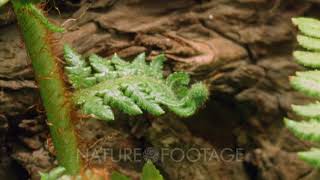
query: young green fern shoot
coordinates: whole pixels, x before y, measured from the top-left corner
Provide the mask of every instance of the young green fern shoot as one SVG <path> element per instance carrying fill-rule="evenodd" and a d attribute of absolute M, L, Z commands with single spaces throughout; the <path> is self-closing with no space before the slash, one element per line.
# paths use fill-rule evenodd
<path fill-rule="evenodd" d="M 316 69 L 320 69 L 320 21 L 310 18 L 294 18 L 293 23 L 298 26 L 298 27 L 301 32 L 301 34 L 297 36 L 298 42 L 305 50 L 294 51 L 294 56 L 298 63 L 308 68 L 313 69 L 308 71 L 302 72 L 297 72 L 295 76 L 290 79 L 292 86 L 297 90 L 311 97 L 320 98 L 320 71 Z M 307 121 L 299 122 L 294 121 L 287 119 L 285 119 L 286 126 L 297 136 L 302 139 L 320 143 L 320 103 L 318 102 L 312 104 L 306 105 L 292 105 L 293 111 L 307 119 Z M 311 165 L 315 167 L 320 168 L 320 149 L 316 148 L 312 148 L 311 150 L 304 152 L 299 152 L 298 154 L 300 158 L 304 160 Z"/>
<path fill-rule="evenodd" d="M 145 111 L 155 116 L 159 116 L 165 113 L 163 107 L 167 108 L 179 116 L 186 117 L 193 115 L 199 107 L 201 107 L 208 98 L 208 88 L 202 83 L 198 83 L 194 84 L 189 88 L 190 79 L 188 74 L 183 72 L 176 72 L 170 75 L 165 79 L 162 73 L 163 63 L 165 60 L 165 55 L 160 55 L 154 58 L 149 65 L 146 62 L 144 53 L 137 56 L 131 63 L 123 60 L 115 54 L 111 59 L 105 59 L 95 55 L 91 55 L 87 61 L 74 51 L 67 45 L 64 48 L 65 58 L 67 65 L 65 68 L 70 82 L 76 90 L 73 97 L 75 104 L 79 106 L 84 114 L 90 115 L 98 119 L 109 121 L 115 119 L 112 109 L 117 109 L 131 116 L 142 114 Z"/>

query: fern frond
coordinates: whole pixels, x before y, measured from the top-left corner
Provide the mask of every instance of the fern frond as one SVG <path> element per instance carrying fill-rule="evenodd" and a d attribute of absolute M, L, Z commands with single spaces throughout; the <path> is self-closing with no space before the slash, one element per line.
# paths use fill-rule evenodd
<path fill-rule="evenodd" d="M 311 68 L 320 68 L 320 52 L 316 52 L 300 51 L 295 51 L 293 54 L 297 62 L 302 65 Z"/>
<path fill-rule="evenodd" d="M 292 131 L 295 135 L 304 140 L 307 140 L 316 142 L 320 142 L 320 133 L 319 128 L 320 130 L 320 125 L 319 121 L 315 120 L 304 121 L 302 122 L 297 122 L 289 119 L 285 119 L 285 123 L 287 128 Z"/>
<path fill-rule="evenodd" d="M 65 58 L 67 63 L 66 70 L 70 82 L 76 89 L 74 99 L 77 105 L 80 106 L 83 112 L 99 119 L 106 120 L 113 120 L 114 118 L 111 108 L 119 110 L 129 115 L 139 115 L 144 111 L 156 116 L 159 116 L 165 113 L 165 107 L 181 117 L 188 117 L 195 113 L 198 108 L 203 105 L 209 95 L 207 87 L 202 83 L 197 83 L 189 87 L 190 78 L 188 74 L 181 72 L 171 74 L 165 80 L 162 73 L 163 64 L 165 60 L 165 55 L 160 55 L 154 58 L 151 63 L 146 63 L 144 53 L 137 56 L 132 62 L 128 62 L 115 55 L 110 59 L 105 59 L 95 55 L 90 55 L 88 62 L 78 54 L 72 50 L 69 46 L 65 46 Z"/>
<path fill-rule="evenodd" d="M 316 102 L 316 103 L 305 105 L 292 105 L 292 108 L 295 113 L 301 116 L 305 117 L 309 119 L 319 119 L 320 121 L 320 102 Z"/>
<path fill-rule="evenodd" d="M 78 54 L 72 50 L 70 46 L 66 45 L 64 47 L 64 57 L 66 61 L 67 65 L 65 68 L 65 70 L 67 73 L 68 78 L 73 87 L 79 89 L 77 88 L 82 88 L 89 87 L 95 84 L 96 84 L 96 79 L 95 77 L 91 77 L 92 71 L 91 67 L 88 66 L 86 61 Z"/>
<path fill-rule="evenodd" d="M 320 21 L 310 18 L 293 18 L 292 20 L 294 24 L 298 26 L 299 30 L 305 35 L 298 35 L 297 39 L 300 46 L 310 51 L 295 51 L 293 54 L 298 63 L 307 67 L 316 69 L 320 69 Z M 312 104 L 306 105 L 293 105 L 292 108 L 294 112 L 308 119 L 307 121 L 297 122 L 292 120 L 286 119 L 284 120 L 287 128 L 292 131 L 295 135 L 301 139 L 316 142 L 320 142 L 320 103 L 318 102 Z M 311 97 L 320 98 L 320 71 L 316 70 L 310 70 L 312 71 L 301 72 L 297 72 L 295 76 L 290 78 L 290 82 L 295 89 Z M 298 153 L 299 157 L 311 165 L 315 167 L 320 168 L 320 150 L 314 148 L 309 151 L 303 152 Z"/>
<path fill-rule="evenodd" d="M 142 173 L 142 177 L 141 180 L 163 180 L 163 178 L 159 171 L 150 160 L 144 165 Z"/>
<path fill-rule="evenodd" d="M 320 149 L 316 148 L 312 148 L 311 150 L 303 152 L 299 152 L 298 155 L 300 158 L 306 162 L 314 167 L 319 168 L 320 168 Z"/>
<path fill-rule="evenodd" d="M 90 64 L 95 72 L 94 77 L 96 78 L 97 82 L 101 82 L 108 79 L 108 78 L 112 79 L 117 77 L 117 75 L 114 71 L 114 67 L 112 66 L 111 62 L 94 54 L 90 56 L 89 59 Z"/>
<path fill-rule="evenodd" d="M 114 115 L 109 106 L 105 105 L 103 99 L 96 96 L 94 96 L 92 97 L 87 99 L 85 103 L 83 105 L 83 110 L 84 114 L 87 114 L 97 118 L 107 119 L 112 120 L 114 120 Z"/>
<path fill-rule="evenodd" d="M 169 75 L 167 79 L 166 78 L 166 83 L 170 88 L 174 90 L 174 92 L 181 96 L 182 97 L 187 95 L 188 89 L 187 85 L 190 83 L 190 76 L 189 78 L 188 74 L 181 72 L 176 72 L 174 73 Z"/>
<path fill-rule="evenodd" d="M 119 109 L 123 111 L 129 115 L 137 115 L 142 114 L 142 110 L 140 109 L 138 105 L 135 104 L 134 100 L 126 96 L 119 90 L 109 90 L 111 91 L 107 91 L 104 95 L 104 101 L 105 103 L 110 105 L 113 108 Z"/>
<path fill-rule="evenodd" d="M 305 72 L 298 72 L 297 71 L 296 76 L 291 77 L 290 81 L 292 86 L 297 90 L 304 93 L 305 94 L 312 97 L 320 97 L 320 71 L 307 71 Z"/>
<path fill-rule="evenodd" d="M 300 45 L 304 48 L 308 50 L 319 51 L 320 51 L 320 39 L 315 38 L 308 36 L 303 35 L 299 35 L 298 34 L 297 39 Z"/>
<path fill-rule="evenodd" d="M 320 38 L 320 21 L 312 18 L 298 17 L 300 18 L 293 18 L 292 20 L 293 24 L 298 26 L 299 30 L 304 34 L 308 36 L 314 37 L 316 38 Z"/>

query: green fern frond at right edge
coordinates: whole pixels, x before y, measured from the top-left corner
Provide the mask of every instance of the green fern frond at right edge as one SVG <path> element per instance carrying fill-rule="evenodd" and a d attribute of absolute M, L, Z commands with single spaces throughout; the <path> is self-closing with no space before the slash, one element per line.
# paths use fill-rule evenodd
<path fill-rule="evenodd" d="M 291 85 L 297 90 L 311 97 L 320 98 L 320 71 L 317 69 L 320 69 L 320 21 L 312 18 L 293 18 L 293 23 L 297 26 L 301 33 L 297 37 L 298 43 L 304 50 L 295 51 L 293 55 L 298 63 L 306 67 L 312 69 L 304 72 L 297 72 L 296 75 L 290 78 Z M 320 142 L 320 102 L 310 104 L 306 105 L 293 105 L 292 108 L 294 112 L 303 117 L 307 120 L 300 122 L 294 121 L 289 119 L 285 119 L 285 123 L 288 129 L 292 131 L 296 136 L 304 140 L 315 142 Z M 320 149 L 312 148 L 311 150 L 304 152 L 299 152 L 298 156 L 306 162 L 315 167 L 320 168 Z"/>
<path fill-rule="evenodd" d="M 193 115 L 199 107 L 201 107 L 208 98 L 209 93 L 207 87 L 202 83 L 196 83 L 189 87 L 190 80 L 189 75 L 183 72 L 177 72 L 170 74 L 165 80 L 162 70 L 165 59 L 165 55 L 160 55 L 154 58 L 150 63 L 146 63 L 144 53 L 137 56 L 132 62 L 128 62 L 115 55 L 110 59 L 106 59 L 93 54 L 87 60 L 66 45 L 64 49 L 65 58 L 67 65 L 65 68 L 69 80 L 71 84 L 75 89 L 74 99 L 76 104 L 81 108 L 83 113 L 99 119 L 109 121 L 114 119 L 114 115 L 113 110 L 116 109 L 131 116 L 138 115 L 147 112 L 155 116 L 159 116 L 165 113 L 165 107 L 179 116 L 186 117 Z"/>

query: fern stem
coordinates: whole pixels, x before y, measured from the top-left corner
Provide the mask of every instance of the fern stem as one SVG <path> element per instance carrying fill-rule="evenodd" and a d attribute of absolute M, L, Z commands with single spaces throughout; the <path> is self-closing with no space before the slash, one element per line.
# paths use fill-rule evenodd
<path fill-rule="evenodd" d="M 39 14 L 35 14 L 34 9 L 35 9 L 34 5 L 27 1 L 17 0 L 11 0 L 23 37 L 28 54 L 31 60 L 35 75 L 39 88 L 43 104 L 46 111 L 50 129 L 50 131 L 57 154 L 57 158 L 61 166 L 65 167 L 68 174 L 73 175 L 78 173 L 81 168 L 81 158 L 78 157 L 77 144 L 77 140 L 74 128 L 72 122 L 72 113 L 70 100 L 68 98 L 62 71 L 58 61 L 53 52 L 50 43 L 50 34 L 47 22 L 40 18 L 39 19 Z"/>

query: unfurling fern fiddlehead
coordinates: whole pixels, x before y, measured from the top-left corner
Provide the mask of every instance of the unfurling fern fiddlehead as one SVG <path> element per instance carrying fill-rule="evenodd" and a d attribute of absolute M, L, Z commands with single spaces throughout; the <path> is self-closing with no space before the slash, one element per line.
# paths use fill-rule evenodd
<path fill-rule="evenodd" d="M 71 84 L 76 89 L 74 97 L 75 104 L 81 107 L 83 113 L 90 115 L 98 119 L 105 120 L 114 120 L 114 115 L 112 109 L 117 109 L 129 115 L 137 115 L 142 114 L 144 110 L 155 116 L 159 116 L 165 113 L 162 106 L 164 106 L 176 114 L 182 117 L 190 116 L 208 99 L 208 91 L 206 86 L 201 83 L 196 83 L 189 88 L 188 85 L 190 81 L 188 74 L 181 72 L 177 72 L 169 75 L 165 80 L 162 73 L 163 63 L 165 59 L 164 55 L 160 55 L 156 57 L 148 65 L 145 61 L 145 53 L 139 55 L 130 63 L 123 60 L 116 55 L 109 59 L 105 59 L 95 55 L 91 55 L 87 61 L 74 51 L 67 45 L 64 48 L 67 65 L 65 68 Z"/>
<path fill-rule="evenodd" d="M 90 115 L 97 119 L 109 121 L 114 119 L 112 108 L 122 111 L 127 114 L 132 116 L 141 114 L 145 111 L 157 116 L 161 115 L 165 113 L 162 106 L 165 106 L 178 115 L 184 117 L 191 116 L 207 99 L 209 94 L 206 86 L 201 83 L 197 83 L 188 88 L 190 79 L 187 73 L 177 72 L 169 75 L 165 80 L 162 73 L 163 63 L 165 59 L 164 55 L 160 55 L 154 58 L 150 64 L 145 63 L 145 54 L 143 53 L 137 56 L 132 63 L 126 62 L 116 55 L 109 60 L 92 54 L 87 61 L 78 54 L 67 45 L 64 46 L 64 54 L 66 62 L 65 71 L 71 84 L 75 90 L 73 97 L 75 104 L 79 106 L 84 114 Z M 65 168 L 59 166 L 48 173 L 41 173 L 42 180 L 60 179 L 62 180 L 87 178 L 100 180 L 102 176 L 96 176 L 91 170 L 87 170 L 84 174 L 74 176 L 64 175 Z M 142 180 L 164 180 L 159 172 L 151 162 L 147 162 L 143 169 Z M 112 173 L 111 180 L 129 180 L 131 179 L 118 173 Z"/>
<path fill-rule="evenodd" d="M 292 86 L 297 90 L 311 97 L 320 98 L 320 71 L 316 69 L 320 69 L 320 21 L 310 18 L 294 18 L 293 23 L 298 26 L 298 27 L 301 32 L 297 37 L 298 42 L 305 50 L 294 51 L 294 56 L 298 63 L 308 68 L 313 69 L 308 71 L 302 72 L 297 72 L 295 76 L 290 79 Z M 306 105 L 293 105 L 292 107 L 294 112 L 306 118 L 307 120 L 302 122 L 298 122 L 287 119 L 285 119 L 286 126 L 297 136 L 302 139 L 320 143 L 320 101 L 312 104 Z M 304 152 L 299 152 L 298 156 L 314 167 L 320 168 L 320 149 L 316 148 L 312 148 L 311 150 Z"/>

